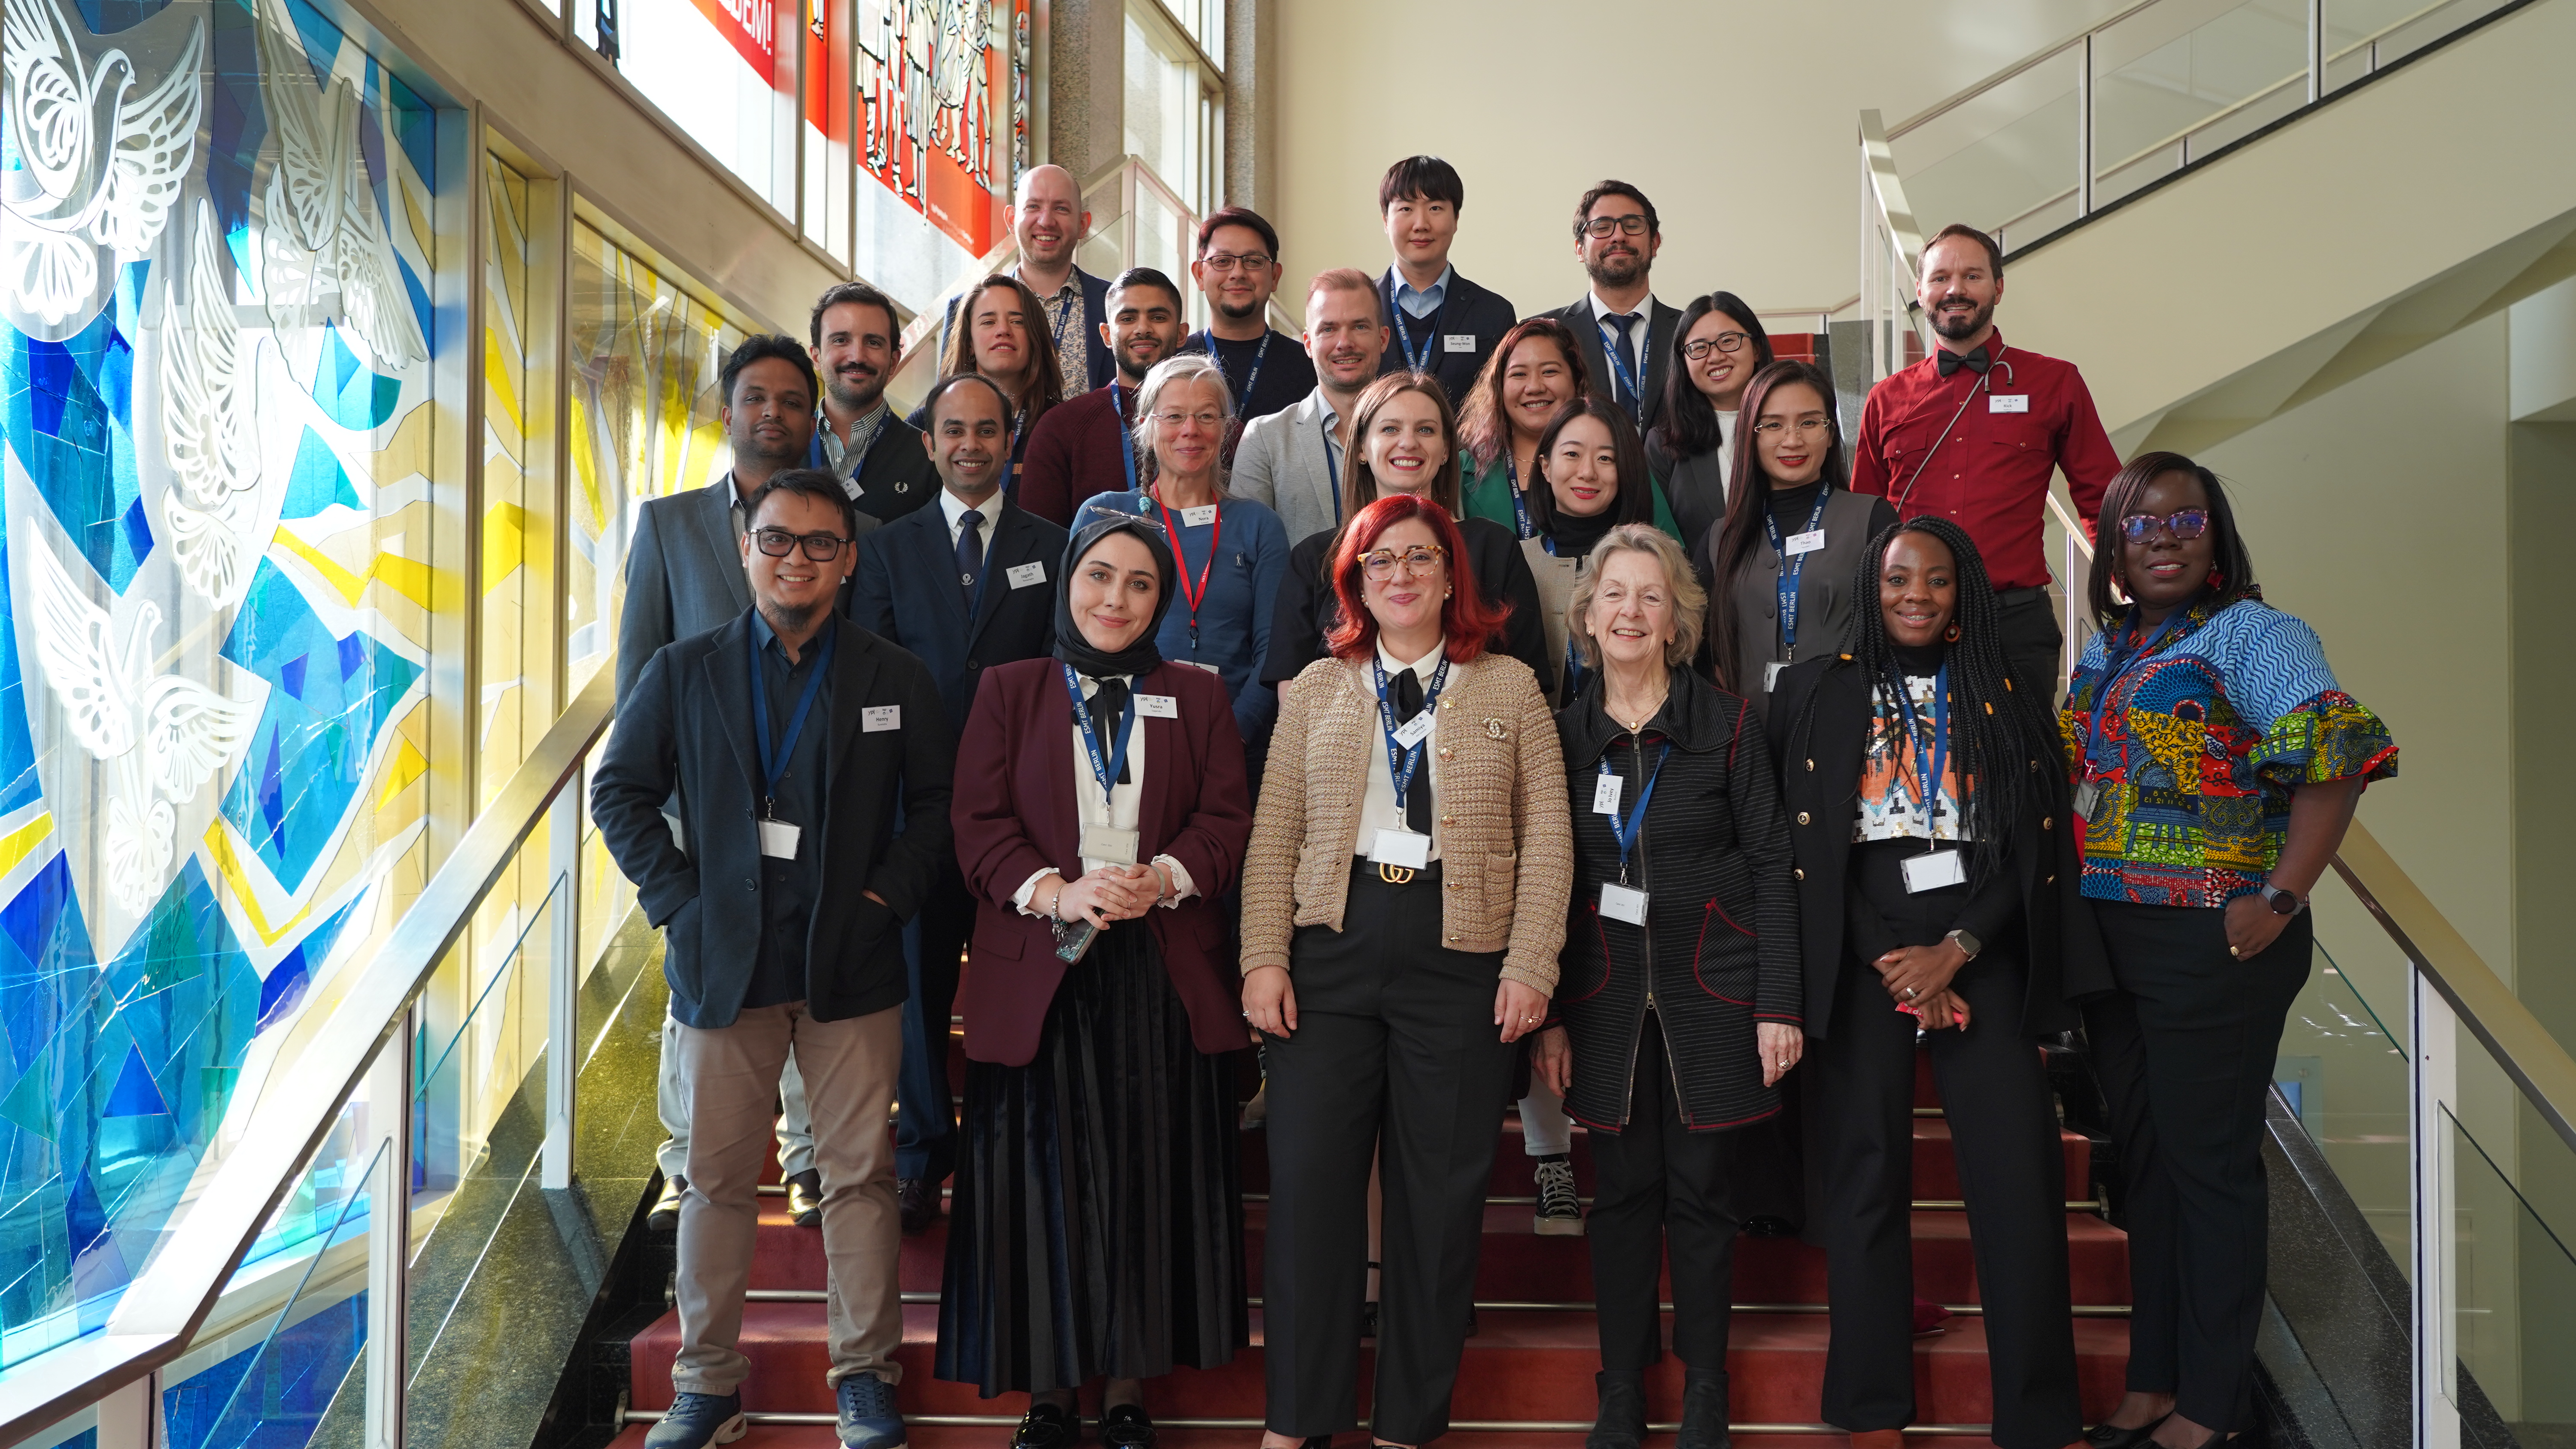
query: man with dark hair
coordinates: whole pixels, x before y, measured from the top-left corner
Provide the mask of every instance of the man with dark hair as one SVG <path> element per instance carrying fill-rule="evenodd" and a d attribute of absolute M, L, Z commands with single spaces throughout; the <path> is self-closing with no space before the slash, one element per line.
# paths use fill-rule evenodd
<path fill-rule="evenodd" d="M 1294 406 L 1244 427 L 1229 485 L 1235 495 L 1263 503 L 1279 514 L 1290 539 L 1300 541 L 1337 527 L 1341 517 L 1340 482 L 1354 441 L 1347 435 L 1359 395 L 1380 372 L 1380 361 L 1388 352 L 1380 287 L 1354 268 L 1323 271 L 1311 281 L 1306 307 L 1305 348 L 1319 380 L 1316 389 Z"/>
<path fill-rule="evenodd" d="M 936 486 L 916 429 L 892 414 L 883 390 L 901 360 L 900 327 L 895 305 L 883 292 L 862 282 L 847 282 L 828 288 L 815 303 L 809 322 L 812 358 L 821 375 L 821 413 L 806 466 L 832 471 L 861 511 L 880 521 L 899 517 L 928 502 Z"/>
<path fill-rule="evenodd" d="M 1179 350 L 1209 353 L 1218 362 L 1236 406 L 1237 428 L 1225 451 L 1229 465 L 1242 424 L 1293 405 L 1314 387 L 1313 367 L 1297 343 L 1267 326 L 1266 309 L 1283 273 L 1275 227 L 1249 208 L 1226 207 L 1211 214 L 1200 224 L 1191 274 L 1210 304 L 1209 329 L 1190 336 Z"/>
<path fill-rule="evenodd" d="M 942 487 L 936 503 L 869 535 L 859 547 L 851 610 L 853 622 L 918 656 L 935 682 L 949 729 L 961 734 L 983 671 L 992 666 L 1047 653 L 1054 641 L 1054 575 L 1069 539 L 1066 530 L 1012 502 L 1002 492 L 1010 455 L 1010 408 L 999 387 L 980 375 L 962 374 L 941 381 L 926 402 L 929 447 Z M 903 936 L 911 992 L 905 1007 L 896 1142 L 897 1192 L 904 1231 L 920 1232 L 939 1216 L 940 1188 L 955 1167 L 956 1128 L 948 1075 L 948 1029 L 964 947 L 973 927 L 976 906 L 954 859 L 946 858 Z"/>
<path fill-rule="evenodd" d="M 1022 173 L 1016 186 L 1011 231 L 1020 255 L 1009 274 L 1029 287 L 1040 300 L 1057 355 L 1064 396 L 1070 398 L 1107 384 L 1113 373 L 1113 361 L 1097 330 L 1106 319 L 1106 281 L 1075 266 L 1076 249 L 1093 224 L 1073 176 L 1060 165 L 1042 164 Z M 958 298 L 951 298 L 944 313 L 938 352 L 945 357 L 956 320 Z"/>
<path fill-rule="evenodd" d="M 1148 370 L 1178 349 L 1185 331 L 1185 303 L 1174 282 L 1158 269 L 1130 268 L 1111 283 L 1108 295 L 1109 320 L 1101 327 L 1118 373 L 1108 385 L 1049 409 L 1034 426 L 1026 449 L 1017 500 L 1022 508 L 1068 529 L 1078 504 L 1098 494 L 1138 487 L 1131 434 L 1138 390 Z"/>
<path fill-rule="evenodd" d="M 1650 272 L 1661 241 L 1657 213 L 1642 191 L 1625 181 L 1605 180 L 1582 196 L 1574 215 L 1573 232 L 1578 257 L 1592 283 L 1585 298 L 1547 315 L 1565 323 L 1580 341 L 1594 388 L 1627 409 L 1642 434 L 1658 420 L 1673 333 L 1681 311 L 1652 297 Z"/>
<path fill-rule="evenodd" d="M 754 495 L 738 557 L 753 603 L 735 618 L 657 652 L 625 700 L 593 785 L 592 817 L 648 920 L 666 932 L 665 968 L 691 1133 L 674 1279 L 682 1342 L 672 1371 L 674 1403 L 645 1439 L 651 1449 L 693 1449 L 742 1436 L 741 1384 L 752 1366 L 737 1344 L 756 1239 L 761 1149 L 781 1073 L 792 1052 L 809 1081 L 829 1292 L 830 1356 L 841 1443 L 861 1449 L 892 1449 L 906 1440 L 894 1392 L 902 1334 L 895 1168 L 884 1125 L 896 1091 L 904 981 L 900 932 L 953 852 L 949 811 L 954 744 L 932 677 L 911 654 L 843 621 L 836 603 L 852 564 L 851 507 L 836 478 L 816 469 L 777 472 Z M 678 800 L 689 848 L 675 841 L 661 811 Z"/>
<path fill-rule="evenodd" d="M 1448 259 L 1463 207 L 1463 182 L 1451 164 L 1436 156 L 1418 155 L 1399 160 L 1385 173 L 1380 190 L 1381 214 L 1395 260 L 1378 284 L 1384 319 L 1395 341 L 1381 357 L 1380 371 L 1408 369 L 1432 373 L 1440 380 L 1454 407 L 1461 406 L 1485 362 L 1518 315 L 1510 301 L 1460 276 Z"/>
<path fill-rule="evenodd" d="M 622 706 L 655 653 L 673 640 L 701 634 L 743 614 L 753 604 L 741 554 L 752 497 L 762 485 L 807 457 L 815 424 L 816 373 L 807 349 L 782 334 L 750 336 L 727 357 L 720 375 L 725 401 L 720 413 L 732 448 L 732 468 L 715 483 L 642 503 L 627 554 L 625 600 L 619 627 L 616 691 Z M 688 1088 L 674 1024 L 665 1022 L 658 1105 L 668 1136 L 657 1155 L 666 1182 L 647 1220 L 658 1229 L 676 1225 L 684 1192 L 690 1143 Z M 820 1191 L 803 1087 L 792 1060 L 779 1086 L 786 1107 L 777 1132 L 791 1213 L 802 1226 L 819 1222 Z M 862 513 L 846 533 L 875 527 L 877 520 Z M 672 802 L 671 829 L 680 830 L 679 802 Z"/>
<path fill-rule="evenodd" d="M 1998 598 L 2003 648 L 2026 685 L 2054 699 L 2064 638 L 2046 590 L 2051 578 L 2043 545 L 2046 502 L 2054 471 L 2064 470 L 2077 515 L 2089 537 L 2105 488 L 2121 467 L 2079 371 L 2068 362 L 2004 345 L 1993 316 L 2004 290 L 2001 251 L 1989 235 L 1955 223 L 1938 232 L 1922 253 L 1917 297 L 1938 343 L 1932 355 L 1876 384 L 1865 403 L 1853 450 L 1852 487 L 1856 493 L 1886 495 L 1902 519 L 1937 513 L 1960 524 L 1975 542 Z"/>

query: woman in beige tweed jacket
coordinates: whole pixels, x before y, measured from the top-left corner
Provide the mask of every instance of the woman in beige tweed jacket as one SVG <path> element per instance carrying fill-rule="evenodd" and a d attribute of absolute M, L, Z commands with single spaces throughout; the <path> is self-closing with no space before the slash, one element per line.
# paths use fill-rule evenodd
<path fill-rule="evenodd" d="M 1334 552 L 1330 577 L 1341 604 L 1330 657 L 1307 666 L 1285 692 L 1241 883 L 1245 1015 L 1266 1038 L 1270 1185 L 1264 1288 L 1267 1449 L 1283 1449 L 1354 1427 L 1371 1157 L 1383 1142 L 1383 1259 L 1372 1435 L 1381 1444 L 1415 1446 L 1443 1432 L 1471 1308 L 1484 1194 L 1512 1080 L 1513 1043 L 1540 1024 L 1556 980 L 1573 870 L 1570 806 L 1561 749 L 1549 709 L 1528 666 L 1484 647 L 1503 621 L 1464 568 L 1461 532 L 1437 504 L 1395 494 L 1354 514 Z"/>

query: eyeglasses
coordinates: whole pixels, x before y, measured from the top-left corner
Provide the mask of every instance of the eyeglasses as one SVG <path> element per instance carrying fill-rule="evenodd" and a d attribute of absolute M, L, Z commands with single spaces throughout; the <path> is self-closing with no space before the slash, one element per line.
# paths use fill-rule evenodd
<path fill-rule="evenodd" d="M 1616 231 L 1629 236 L 1641 236 L 1647 233 L 1649 226 L 1648 219 L 1641 213 L 1614 217 L 1596 217 L 1588 220 L 1584 227 L 1586 234 L 1595 238 L 1607 238 Z"/>
<path fill-rule="evenodd" d="M 1270 268 L 1273 264 L 1273 258 L 1261 253 L 1237 254 L 1215 253 L 1201 258 L 1201 264 L 1209 270 L 1220 273 L 1227 273 L 1239 269 L 1255 273 Z"/>
<path fill-rule="evenodd" d="M 1435 544 L 1414 546 L 1401 552 L 1391 549 L 1381 548 L 1362 555 L 1360 560 L 1364 574 L 1370 580 L 1383 582 L 1394 577 L 1400 565 L 1405 573 L 1416 576 L 1429 574 L 1442 564 L 1446 556 L 1445 547 Z"/>
<path fill-rule="evenodd" d="M 816 562 L 827 562 L 835 558 L 843 547 L 855 541 L 826 533 L 798 535 L 782 529 L 763 528 L 752 531 L 752 537 L 760 552 L 771 557 L 786 557 L 801 545 L 805 557 Z"/>
<path fill-rule="evenodd" d="M 1732 354 L 1740 350 L 1750 339 L 1747 333 L 1730 331 L 1720 334 L 1713 339 L 1696 339 L 1683 344 L 1682 353 L 1687 360 L 1695 362 L 1702 360 L 1712 351 Z"/>
<path fill-rule="evenodd" d="M 1201 411 L 1193 413 L 1167 411 L 1151 414 L 1151 420 L 1160 427 L 1176 428 L 1186 423 L 1194 423 L 1202 429 L 1215 429 L 1226 421 L 1225 414 L 1213 411 Z"/>
<path fill-rule="evenodd" d="M 2129 543 L 2145 543 L 2158 531 L 2166 532 L 2179 541 L 2200 538 L 2207 530 L 2211 518 L 2207 508 L 2185 508 L 2163 517 L 2143 513 L 2128 515 L 2121 520 L 2121 533 Z"/>
<path fill-rule="evenodd" d="M 1785 430 L 1792 430 L 1801 434 L 1829 431 L 1831 426 L 1828 420 L 1817 418 L 1802 419 L 1791 424 L 1775 418 L 1758 421 L 1754 428 L 1755 434 L 1767 437 L 1778 437 Z"/>

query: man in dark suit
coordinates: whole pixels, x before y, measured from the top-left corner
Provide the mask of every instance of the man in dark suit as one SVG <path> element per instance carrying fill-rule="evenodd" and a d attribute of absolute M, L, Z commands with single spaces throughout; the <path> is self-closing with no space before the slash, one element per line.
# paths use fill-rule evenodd
<path fill-rule="evenodd" d="M 842 621 L 835 604 L 853 561 L 852 508 L 831 474 L 797 468 L 774 475 L 754 497 L 741 557 L 755 605 L 735 619 L 657 652 L 628 696 L 593 786 L 592 816 L 649 921 L 666 931 L 665 971 L 688 1090 L 690 1153 L 679 1228 L 676 1291 L 683 1343 L 673 1368 L 674 1405 L 645 1441 L 655 1449 L 688 1449 L 741 1436 L 740 1385 L 751 1365 L 736 1345 L 757 1232 L 757 1180 L 780 1072 L 793 1050 L 809 1086 L 830 1288 L 831 1360 L 843 1444 L 888 1449 L 906 1438 L 893 1391 L 903 1327 L 896 1274 L 900 1246 L 892 1156 L 884 1124 L 895 1093 L 905 981 L 899 932 L 953 852 L 949 813 L 954 743 L 931 675 L 911 654 Z M 676 798 L 689 849 L 681 849 L 661 813 Z"/>
<path fill-rule="evenodd" d="M 850 282 L 829 287 L 815 303 L 809 322 L 811 354 L 822 384 L 821 413 L 805 466 L 833 471 L 861 513 L 880 522 L 900 517 L 927 503 L 937 487 L 917 430 L 892 413 L 883 390 L 901 360 L 900 331 L 894 304 L 884 293 L 864 283 Z"/>
<path fill-rule="evenodd" d="M 1583 195 L 1574 215 L 1573 232 L 1578 256 L 1593 284 L 1585 297 L 1548 315 L 1565 323 L 1580 340 L 1594 388 L 1627 408 L 1642 434 L 1657 421 L 1680 311 L 1652 297 L 1650 267 L 1660 247 L 1659 223 L 1652 204 L 1639 189 L 1624 181 L 1606 180 Z"/>
<path fill-rule="evenodd" d="M 1185 333 L 1185 305 L 1176 285 L 1160 270 L 1138 266 L 1122 273 L 1110 286 L 1107 331 L 1118 373 L 1111 383 L 1049 409 L 1031 430 L 1016 502 L 1043 518 L 1069 528 L 1080 504 L 1101 493 L 1131 490 L 1139 485 L 1134 474 L 1132 429 L 1140 386 L 1148 372 L 1177 349 Z"/>
<path fill-rule="evenodd" d="M 1065 397 L 1070 398 L 1107 384 L 1114 374 L 1113 357 L 1100 329 L 1107 316 L 1107 282 L 1075 266 L 1077 245 L 1088 235 L 1092 220 L 1072 175 L 1061 166 L 1044 163 L 1022 174 L 1015 191 L 1011 231 L 1021 257 L 1009 273 L 1027 286 L 1041 301 L 1058 358 Z M 948 302 L 940 335 L 939 353 L 945 357 L 961 294 Z"/>
<path fill-rule="evenodd" d="M 1382 217 L 1395 259 L 1377 285 L 1392 343 L 1381 358 L 1380 373 L 1410 368 L 1438 376 L 1454 408 L 1461 407 L 1485 361 L 1519 316 L 1510 301 L 1460 276 L 1448 259 L 1463 207 L 1463 182 L 1451 164 L 1436 156 L 1416 155 L 1395 163 L 1384 175 L 1380 191 Z"/>
<path fill-rule="evenodd" d="M 851 615 L 856 624 L 903 647 L 922 659 L 936 683 L 949 730 L 961 733 L 984 669 L 1049 652 L 1053 636 L 1055 579 L 1068 539 L 1066 530 L 1010 502 L 1001 489 L 1010 453 L 1008 402 L 997 386 L 976 373 L 944 379 L 930 394 L 928 446 L 942 486 L 936 505 L 870 534 L 859 547 Z M 942 865 L 904 937 L 911 991 L 903 1014 L 902 1069 L 896 1137 L 898 1193 L 904 1231 L 919 1232 L 938 1217 L 940 1187 L 954 1169 L 956 1130 L 947 1069 L 948 1029 L 963 949 L 974 924 L 974 903 L 952 858 Z"/>
<path fill-rule="evenodd" d="M 772 477 L 807 456 L 812 440 L 817 376 L 806 351 L 786 336 L 760 335 L 746 339 L 727 359 L 720 376 L 723 421 L 732 450 L 732 469 L 714 484 L 647 501 L 640 508 L 627 556 L 625 602 L 620 622 L 616 683 L 621 709 L 655 652 L 676 639 L 701 634 L 739 616 L 753 604 L 741 555 L 751 496 Z M 674 1025 L 665 1022 L 658 1105 L 668 1136 L 658 1155 L 665 1184 L 647 1220 L 665 1231 L 678 1221 L 689 1150 L 687 1091 Z M 820 1199 L 802 1084 L 791 1059 L 780 1085 L 785 1109 L 777 1132 L 791 1215 L 804 1227 L 819 1223 Z M 878 520 L 861 513 L 852 526 L 861 531 L 874 528 Z"/>

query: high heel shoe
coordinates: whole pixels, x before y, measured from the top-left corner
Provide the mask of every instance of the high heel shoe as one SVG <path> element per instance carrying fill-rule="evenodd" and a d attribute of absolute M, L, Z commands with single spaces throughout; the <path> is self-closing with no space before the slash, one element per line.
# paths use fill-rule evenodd
<path fill-rule="evenodd" d="M 2086 1429 L 2081 1442 L 2090 1449 L 2143 1449 L 2148 1444 L 2157 1428 L 2169 1417 L 2169 1413 L 2140 1426 L 2132 1428 L 2119 1428 L 2105 1423 Z"/>

